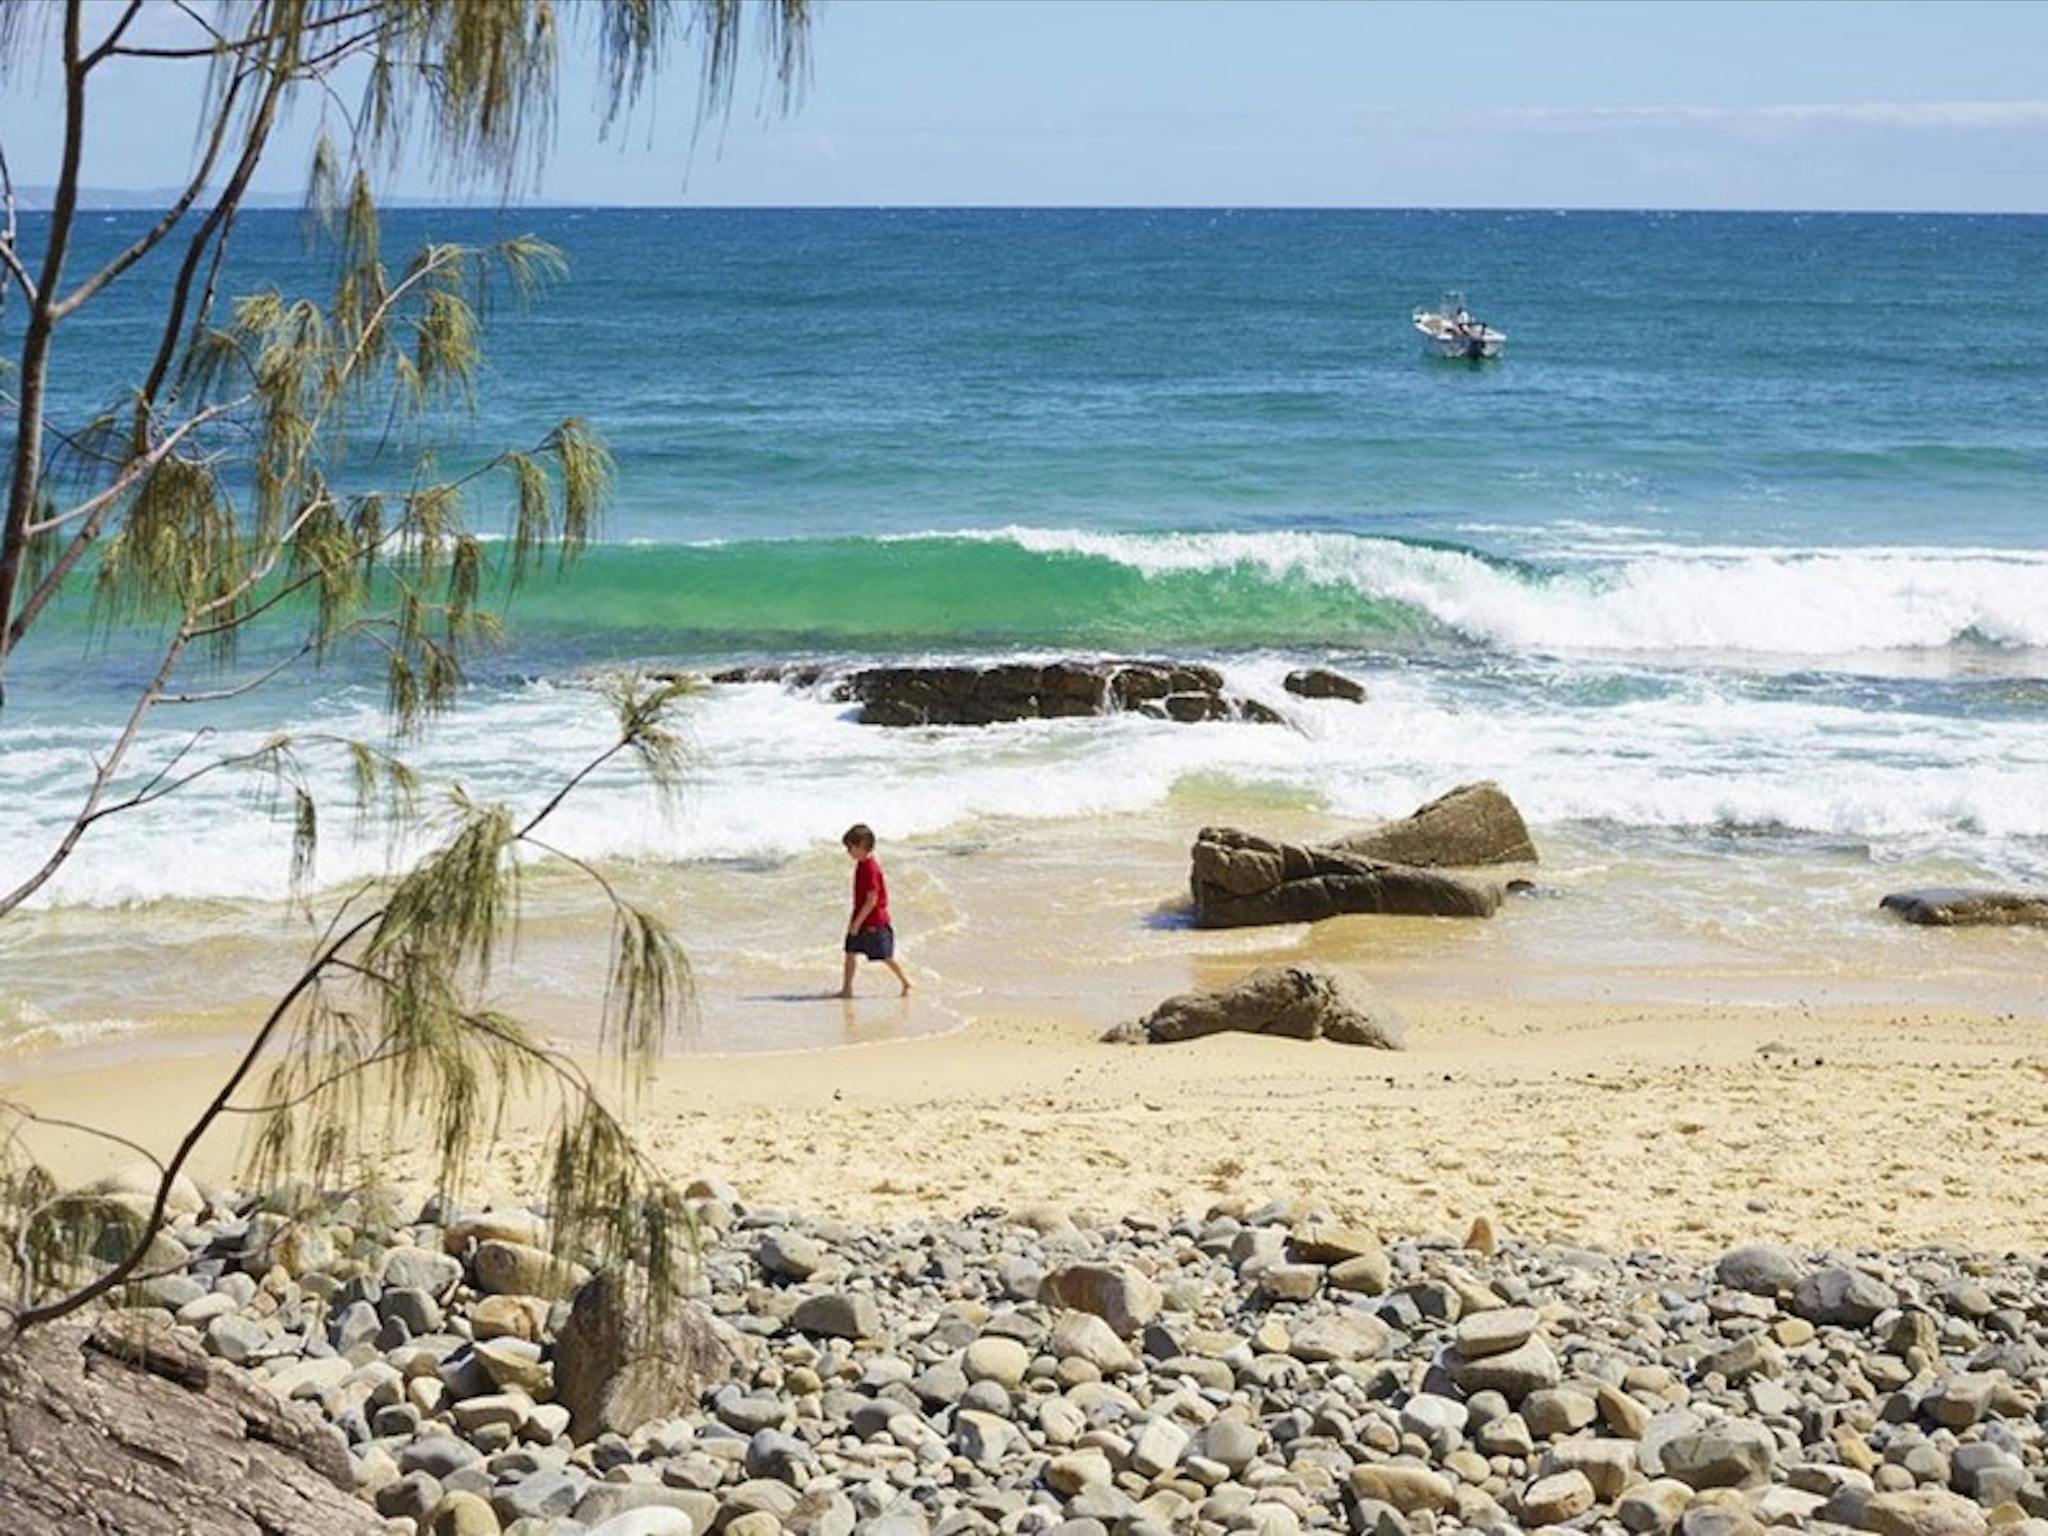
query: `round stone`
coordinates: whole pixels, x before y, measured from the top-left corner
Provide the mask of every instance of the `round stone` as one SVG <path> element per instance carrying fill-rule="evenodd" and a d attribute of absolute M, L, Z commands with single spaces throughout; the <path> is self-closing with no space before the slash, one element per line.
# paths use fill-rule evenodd
<path fill-rule="evenodd" d="M 1557 1524 L 1574 1518 L 1590 1509 L 1595 1501 L 1595 1491 L 1589 1479 L 1580 1471 L 1573 1469 L 1540 1478 L 1526 1489 L 1520 1502 L 1525 1525 L 1534 1526 Z"/>
<path fill-rule="evenodd" d="M 1018 1340 L 1000 1336 L 978 1338 L 965 1351 L 961 1362 L 963 1371 L 970 1382 L 992 1381 L 1012 1390 L 1021 1384 L 1030 1365 L 1030 1352 Z"/>

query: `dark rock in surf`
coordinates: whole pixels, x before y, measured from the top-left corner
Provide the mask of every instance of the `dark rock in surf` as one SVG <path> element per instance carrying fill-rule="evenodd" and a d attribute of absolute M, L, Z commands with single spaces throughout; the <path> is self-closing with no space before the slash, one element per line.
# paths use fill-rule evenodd
<path fill-rule="evenodd" d="M 776 664 L 731 667 L 712 674 L 709 681 L 716 684 L 779 683 L 791 688 L 806 689 L 816 687 L 828 673 L 823 664 L 807 663 L 803 664 Z M 687 674 L 658 672 L 653 674 L 658 680 L 670 680 Z"/>
<path fill-rule="evenodd" d="M 1329 669 L 1317 668 L 1298 669 L 1287 674 L 1282 686 L 1289 693 L 1309 699 L 1333 699 L 1356 703 L 1363 702 L 1367 697 L 1364 685 L 1349 677 Z"/>
<path fill-rule="evenodd" d="M 1278 716 L 1226 692 L 1221 674 L 1209 666 L 1170 663 L 1060 661 L 1042 665 L 876 667 L 850 673 L 839 686 L 842 695 L 862 703 L 861 723 L 889 727 L 929 725 L 979 725 L 1020 720 L 1082 717 L 1125 711 L 1186 723 L 1240 719 L 1269 723 Z"/>
<path fill-rule="evenodd" d="M 1895 913 L 1908 923 L 1929 926 L 2048 926 L 2048 892 L 2026 892 L 1991 889 L 1937 887 L 1891 893 L 1882 898 L 1879 908 Z"/>
<path fill-rule="evenodd" d="M 1224 1032 L 1260 1034 L 1302 1040 L 1327 1039 L 1337 1043 L 1399 1050 L 1405 1046 L 1406 1025 L 1399 1017 L 1368 1002 L 1340 977 L 1320 969 L 1296 966 L 1265 967 L 1222 989 L 1191 991 L 1168 998 L 1144 1018 L 1119 1025 L 1104 1035 L 1105 1042 L 1133 1044 L 1182 1042 Z"/>
<path fill-rule="evenodd" d="M 1091 717 L 1126 712 L 1185 723 L 1240 721 L 1265 724 L 1284 723 L 1284 716 L 1266 704 L 1230 693 L 1220 672 L 1207 665 L 1138 660 L 1061 660 L 1048 663 L 942 664 L 864 667 L 836 675 L 819 666 L 734 668 L 712 675 L 716 683 L 780 682 L 799 689 L 829 685 L 832 697 L 861 704 L 860 723 L 883 727 L 974 726 L 1025 720 Z"/>
<path fill-rule="evenodd" d="M 1204 828 L 1191 852 L 1191 882 L 1196 921 L 1205 928 L 1313 921 L 1345 913 L 1472 917 L 1491 916 L 1503 897 L 1497 884 L 1466 881 L 1431 870 L 1369 858 L 1334 848 L 1279 843 L 1229 828 Z"/>
<path fill-rule="evenodd" d="M 1492 780 L 1460 785 L 1426 804 L 1407 817 L 1335 839 L 1328 846 L 1335 850 L 1377 860 L 1429 868 L 1460 867 L 1537 862 L 1538 856 L 1523 818 L 1507 794 Z"/>

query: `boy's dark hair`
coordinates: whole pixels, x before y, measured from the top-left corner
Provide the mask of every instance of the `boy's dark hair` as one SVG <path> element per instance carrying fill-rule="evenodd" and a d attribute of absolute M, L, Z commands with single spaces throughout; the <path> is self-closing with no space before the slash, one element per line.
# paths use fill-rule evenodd
<path fill-rule="evenodd" d="M 874 848 L 876 840 L 872 829 L 864 823 L 856 823 L 843 834 L 842 842 L 848 849 L 859 848 L 870 850 Z"/>

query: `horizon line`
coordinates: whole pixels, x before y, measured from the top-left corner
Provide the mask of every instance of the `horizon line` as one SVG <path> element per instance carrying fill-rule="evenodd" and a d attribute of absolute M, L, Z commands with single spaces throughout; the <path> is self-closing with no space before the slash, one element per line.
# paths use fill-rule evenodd
<path fill-rule="evenodd" d="M 398 194 L 379 199 L 383 207 L 416 211 L 476 211 L 559 210 L 605 212 L 994 212 L 1429 213 L 1610 213 L 1745 216 L 1778 215 L 1823 216 L 2048 218 L 2048 208 L 1941 207 L 1823 207 L 1782 205 L 1719 206 L 1575 203 L 1432 204 L 1390 203 L 1335 203 L 843 202 L 591 202 L 542 198 L 511 201 L 461 200 Z M 151 197 L 141 190 L 82 188 L 79 195 L 96 201 L 78 206 L 78 213 L 161 211 L 166 199 Z M 263 193 L 243 203 L 243 212 L 303 212 L 303 202 L 291 194 Z M 17 206 L 19 215 L 48 214 L 48 206 Z M 194 202 L 195 209 L 215 206 Z"/>

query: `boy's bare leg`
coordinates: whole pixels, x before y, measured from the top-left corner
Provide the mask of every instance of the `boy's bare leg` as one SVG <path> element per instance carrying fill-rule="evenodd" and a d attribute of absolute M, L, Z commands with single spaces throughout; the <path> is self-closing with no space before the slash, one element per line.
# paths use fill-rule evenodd
<path fill-rule="evenodd" d="M 900 983 L 902 995 L 908 995 L 912 988 L 912 983 L 898 962 L 893 957 L 884 962 L 887 967 Z"/>
<path fill-rule="evenodd" d="M 845 953 L 844 958 L 842 986 L 838 996 L 842 998 L 851 998 L 853 994 L 853 982 L 859 957 L 852 953 Z"/>

